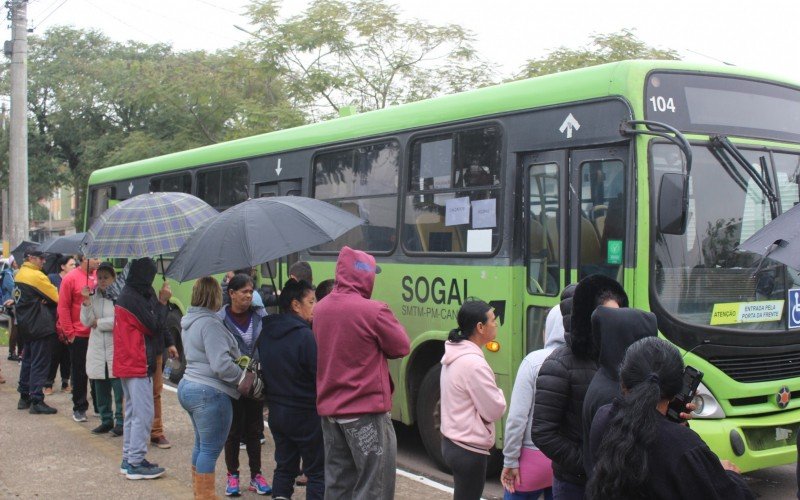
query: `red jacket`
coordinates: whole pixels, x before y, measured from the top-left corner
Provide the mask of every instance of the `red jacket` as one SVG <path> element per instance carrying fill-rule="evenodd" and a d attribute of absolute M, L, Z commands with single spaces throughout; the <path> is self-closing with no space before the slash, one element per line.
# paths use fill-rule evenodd
<path fill-rule="evenodd" d="M 145 336 L 152 337 L 152 333 L 142 324 L 132 312 L 116 304 L 113 332 L 113 340 L 114 350 L 112 371 L 115 377 L 122 378 L 142 378 L 148 376 L 147 342 Z"/>
<path fill-rule="evenodd" d="M 317 408 L 319 415 L 345 418 L 357 415 L 389 412 L 392 406 L 392 385 L 387 360 L 402 357 L 409 353 L 410 343 L 406 332 L 386 304 L 370 299 L 375 279 L 375 260 L 370 254 L 345 247 L 341 250 L 336 267 L 336 284 L 334 290 L 314 308 L 313 331 L 318 346 L 316 383 L 317 387 Z"/>
<path fill-rule="evenodd" d="M 75 337 L 83 337 L 88 338 L 90 334 L 90 329 L 82 324 L 80 320 L 80 310 L 83 299 L 81 291 L 87 285 L 93 290 L 96 286 L 96 272 L 92 271 L 87 280 L 87 274 L 81 267 L 77 267 L 64 276 L 59 289 L 59 298 L 57 312 L 58 323 L 57 330 L 60 328 L 66 338 L 71 340 Z"/>

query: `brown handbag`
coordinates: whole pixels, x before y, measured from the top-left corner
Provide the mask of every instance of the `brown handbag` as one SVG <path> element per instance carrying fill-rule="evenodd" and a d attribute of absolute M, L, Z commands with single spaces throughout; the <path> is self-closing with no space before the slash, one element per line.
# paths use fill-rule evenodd
<path fill-rule="evenodd" d="M 260 364 L 256 359 L 251 359 L 247 366 L 244 369 L 237 385 L 237 390 L 242 396 L 259 401 L 264 399 L 263 388 L 264 387 L 260 369 Z"/>

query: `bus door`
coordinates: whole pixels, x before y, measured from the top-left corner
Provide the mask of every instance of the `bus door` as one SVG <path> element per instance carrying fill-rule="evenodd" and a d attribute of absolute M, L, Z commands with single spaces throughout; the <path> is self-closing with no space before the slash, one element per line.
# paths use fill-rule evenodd
<path fill-rule="evenodd" d="M 630 172 L 627 164 L 629 160 L 627 145 L 612 147 L 570 151 L 569 202 L 570 206 L 569 237 L 569 282 L 576 282 L 588 275 L 598 273 L 608 276 L 624 285 L 624 272 L 625 255 L 630 255 L 629 248 L 632 239 L 628 232 L 629 216 L 632 212 L 628 195 Z"/>
<path fill-rule="evenodd" d="M 256 287 L 262 289 L 265 285 L 270 290 L 273 286 L 279 290 L 288 277 L 285 273 L 289 266 L 297 260 L 297 254 L 292 254 L 283 258 L 277 259 L 261 264 L 259 271 L 259 282 Z M 291 196 L 300 196 L 302 193 L 302 183 L 301 179 L 292 179 L 275 182 L 264 183 L 256 185 L 256 197 Z M 262 295 L 268 295 L 270 291 L 265 291 Z M 287 264 L 285 270 L 283 264 Z M 274 312 L 271 308 L 269 312 Z"/>
<path fill-rule="evenodd" d="M 525 333 L 523 354 L 543 347 L 543 333 L 547 314 L 553 306 L 559 302 L 559 295 L 565 283 L 564 260 L 566 255 L 563 234 L 566 234 L 566 218 L 562 216 L 568 210 L 568 199 L 565 195 L 568 179 L 568 150 L 560 150 L 529 154 L 522 158 L 523 182 L 523 206 L 525 234 L 523 241 L 526 269 L 525 279 L 526 285 L 523 302 L 525 310 L 523 331 Z"/>

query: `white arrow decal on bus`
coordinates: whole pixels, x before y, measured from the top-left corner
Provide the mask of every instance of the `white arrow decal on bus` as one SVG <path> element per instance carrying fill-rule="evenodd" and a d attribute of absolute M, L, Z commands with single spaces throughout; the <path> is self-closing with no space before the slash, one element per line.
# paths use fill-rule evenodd
<path fill-rule="evenodd" d="M 275 170 L 277 175 L 279 176 L 280 175 L 282 170 L 281 165 L 281 159 L 279 158 L 277 162 L 277 166 Z"/>
<path fill-rule="evenodd" d="M 571 113 L 570 113 L 560 127 L 559 130 L 563 134 L 566 130 L 566 136 L 568 139 L 572 138 L 573 130 L 580 130 L 580 124 Z"/>

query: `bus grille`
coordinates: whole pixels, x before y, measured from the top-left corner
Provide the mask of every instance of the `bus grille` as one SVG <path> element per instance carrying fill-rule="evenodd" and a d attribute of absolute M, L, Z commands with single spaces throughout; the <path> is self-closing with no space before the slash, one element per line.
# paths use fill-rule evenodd
<path fill-rule="evenodd" d="M 710 362 L 733 379 L 740 382 L 757 382 L 778 380 L 796 377 L 800 377 L 800 351 L 790 351 L 777 354 L 742 357 L 726 356 L 717 356 L 709 358 Z"/>

